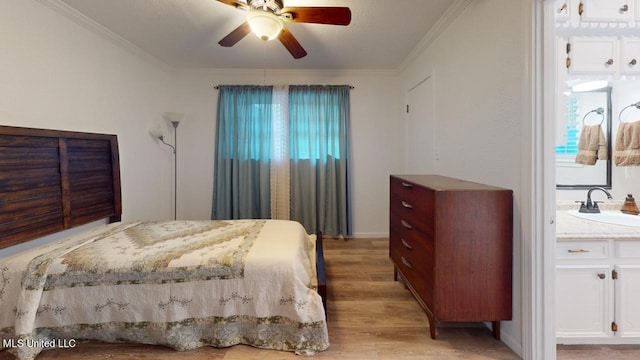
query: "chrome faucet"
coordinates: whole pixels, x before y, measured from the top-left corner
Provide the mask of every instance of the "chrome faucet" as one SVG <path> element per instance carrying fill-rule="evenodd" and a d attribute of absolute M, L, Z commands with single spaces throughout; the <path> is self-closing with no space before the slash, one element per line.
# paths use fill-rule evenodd
<path fill-rule="evenodd" d="M 581 201 L 581 205 L 579 211 L 583 213 L 600 213 L 600 210 L 598 206 L 598 201 L 592 201 L 591 197 L 591 193 L 595 190 L 601 190 L 606 194 L 608 199 L 614 199 L 611 195 L 607 190 L 602 187 L 593 187 L 588 190 L 586 203 Z"/>

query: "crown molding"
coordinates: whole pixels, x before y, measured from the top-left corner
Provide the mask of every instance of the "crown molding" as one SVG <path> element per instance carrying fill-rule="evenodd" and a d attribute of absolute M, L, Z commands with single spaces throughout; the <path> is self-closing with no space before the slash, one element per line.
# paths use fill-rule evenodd
<path fill-rule="evenodd" d="M 410 63 L 421 53 L 430 46 L 433 41 L 446 29 L 451 22 L 457 18 L 468 5 L 472 3 L 473 0 L 456 0 L 445 12 L 418 44 L 410 53 L 400 65 L 397 70 L 399 73 L 405 70 Z"/>
<path fill-rule="evenodd" d="M 100 24 L 81 13 L 60 0 L 35 0 L 46 7 L 55 11 L 73 21 L 77 24 L 111 42 L 128 52 L 144 60 L 152 63 L 162 68 L 167 71 L 172 71 L 176 69 L 152 55 Z"/>

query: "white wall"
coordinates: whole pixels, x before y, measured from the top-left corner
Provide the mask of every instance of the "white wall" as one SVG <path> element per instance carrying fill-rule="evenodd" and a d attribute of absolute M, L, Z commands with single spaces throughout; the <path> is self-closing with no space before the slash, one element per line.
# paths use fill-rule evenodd
<path fill-rule="evenodd" d="M 388 235 L 388 179 L 390 174 L 401 171 L 402 145 L 402 97 L 397 76 L 394 72 L 356 71 L 334 72 L 330 71 L 240 70 L 217 70 L 213 71 L 181 71 L 178 76 L 178 100 L 177 111 L 187 114 L 180 126 L 178 143 L 180 144 L 178 192 L 178 218 L 210 219 L 212 194 L 215 128 L 217 100 L 217 91 L 214 86 L 224 84 L 346 84 L 356 87 L 351 91 L 351 109 L 353 201 L 354 233 L 355 237 L 383 237 Z"/>
<path fill-rule="evenodd" d="M 425 49 L 408 65 L 402 76 L 402 89 L 405 93 L 418 82 L 430 75 L 434 82 L 434 134 L 424 134 L 424 139 L 436 139 L 434 146 L 438 156 L 434 166 L 436 174 L 460 178 L 481 183 L 508 188 L 514 190 L 514 224 L 513 321 L 503 322 L 502 340 L 518 353 L 522 353 L 523 321 L 522 312 L 521 261 L 522 241 L 520 225 L 522 213 L 529 210 L 519 208 L 523 202 L 521 169 L 523 130 L 528 120 L 522 118 L 523 92 L 526 71 L 523 47 L 522 2 L 509 0 L 475 0 Z"/>
<path fill-rule="evenodd" d="M 0 5 L 0 124 L 27 127 L 117 134 L 119 139 L 123 201 L 123 220 L 171 218 L 171 169 L 172 163 L 171 154 L 157 144 L 147 131 L 149 122 L 162 121 L 161 115 L 171 108 L 172 74 L 160 65 L 143 59 L 103 36 L 89 30 L 39 2 L 30 0 L 3 0 Z"/>
<path fill-rule="evenodd" d="M 519 207 L 523 202 L 521 171 L 523 128 L 528 125 L 521 115 L 525 66 L 521 12 L 522 2 L 509 0 L 473 0 L 460 16 L 410 62 L 402 73 L 347 71 L 341 72 L 239 71 L 175 72 L 87 28 L 34 0 L 3 0 L 0 4 L 0 124 L 117 134 L 120 142 L 124 220 L 170 218 L 172 214 L 172 156 L 169 150 L 152 139 L 147 132 L 149 124 L 162 121 L 162 113 L 169 111 L 184 112 L 185 116 L 178 130 L 179 142 L 178 218 L 209 219 L 211 208 L 216 101 L 218 93 L 212 87 L 219 84 L 349 84 L 356 87 L 352 92 L 352 113 L 354 229 L 356 236 L 386 236 L 388 232 L 388 175 L 403 172 L 405 103 L 407 91 L 427 76 L 433 76 L 436 151 L 440 155 L 434 166 L 436 173 L 514 189 L 514 316 L 512 322 L 503 323 L 503 340 L 521 354 L 522 322 L 521 255 L 520 216 L 530 211 Z"/>
<path fill-rule="evenodd" d="M 183 112 L 185 116 L 178 128 L 178 219 L 209 219 L 211 211 L 215 125 L 217 92 L 213 87 L 219 84 L 348 84 L 355 86 L 351 93 L 354 224 L 354 234 L 358 237 L 383 237 L 388 235 L 388 176 L 401 170 L 398 159 L 402 159 L 402 97 L 396 72 L 356 71 L 333 72 L 325 71 L 240 71 L 222 70 L 198 72 L 176 72 L 127 47 L 126 43 L 95 31 L 73 19 L 34 0 L 5 0 L 0 5 L 0 41 L 3 51 L 0 57 L 0 124 L 6 125 L 117 134 L 119 139 L 123 198 L 123 220 L 172 218 L 173 208 L 173 158 L 170 149 L 160 144 L 149 135 L 148 128 L 155 123 L 165 123 L 161 114 L 170 111 Z M 168 128 L 167 140 L 173 143 L 173 132 Z"/>

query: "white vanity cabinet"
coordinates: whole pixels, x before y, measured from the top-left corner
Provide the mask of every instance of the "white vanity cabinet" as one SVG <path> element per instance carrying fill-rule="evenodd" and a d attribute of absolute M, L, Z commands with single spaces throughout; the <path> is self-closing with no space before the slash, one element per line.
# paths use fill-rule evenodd
<path fill-rule="evenodd" d="M 615 290 L 616 308 L 620 311 L 616 314 L 619 324 L 619 336 L 622 338 L 640 339 L 640 241 L 631 241 L 619 240 L 614 242 L 614 252 L 619 264 L 614 266 L 617 276 L 615 283 Z"/>
<path fill-rule="evenodd" d="M 556 334 L 558 344 L 640 344 L 640 240 L 626 239 L 558 239 L 556 247 Z"/>

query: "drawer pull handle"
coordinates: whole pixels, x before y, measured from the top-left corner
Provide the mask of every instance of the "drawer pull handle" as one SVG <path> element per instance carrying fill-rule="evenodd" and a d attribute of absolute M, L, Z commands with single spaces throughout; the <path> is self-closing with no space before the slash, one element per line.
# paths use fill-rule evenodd
<path fill-rule="evenodd" d="M 408 229 L 412 229 L 413 227 L 413 226 L 409 224 L 409 223 L 404 220 L 401 220 L 402 225 L 406 228 Z"/>
<path fill-rule="evenodd" d="M 609 66 L 613 65 L 614 62 L 613 59 L 608 59 L 605 64 Z"/>
<path fill-rule="evenodd" d="M 402 186 L 406 188 L 413 188 L 413 184 L 408 183 L 406 182 L 402 182 Z"/>
<path fill-rule="evenodd" d="M 623 13 L 627 12 L 629 10 L 629 6 L 625 4 L 626 5 L 624 5 L 620 8 L 620 12 Z"/>
<path fill-rule="evenodd" d="M 568 252 L 571 253 L 587 253 L 591 252 L 589 250 L 581 249 L 569 249 Z"/>
<path fill-rule="evenodd" d="M 410 204 L 404 201 L 401 202 L 401 203 L 403 207 L 409 209 L 413 209 L 413 206 Z"/>
<path fill-rule="evenodd" d="M 410 244 L 409 245 L 403 237 L 401 240 L 403 245 L 407 248 L 412 250 L 413 248 Z"/>
<path fill-rule="evenodd" d="M 605 279 L 606 277 L 606 275 L 602 273 L 600 273 L 597 275 L 599 279 Z"/>
<path fill-rule="evenodd" d="M 631 66 L 635 66 L 637 64 L 637 60 L 635 58 L 633 59 L 629 62 L 630 67 Z"/>
<path fill-rule="evenodd" d="M 410 264 L 408 260 L 407 260 L 403 257 L 401 257 L 401 259 L 404 265 L 411 269 L 412 269 L 412 265 Z"/>

